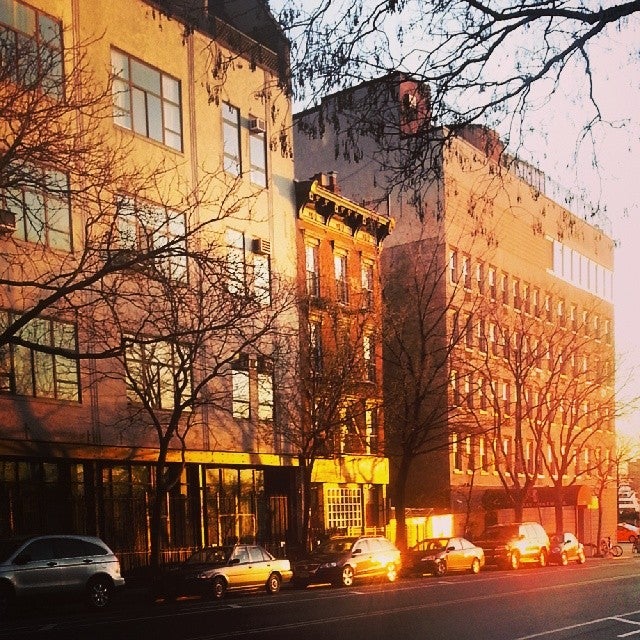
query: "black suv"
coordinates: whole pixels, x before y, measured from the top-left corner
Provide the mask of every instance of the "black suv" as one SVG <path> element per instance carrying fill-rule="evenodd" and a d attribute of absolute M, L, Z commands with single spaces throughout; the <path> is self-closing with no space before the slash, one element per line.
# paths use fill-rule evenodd
<path fill-rule="evenodd" d="M 521 563 L 528 562 L 537 563 L 541 566 L 546 566 L 549 557 L 550 545 L 549 537 L 541 525 L 536 522 L 525 522 L 521 523 L 498 524 L 488 527 L 478 539 L 473 542 L 484 549 L 486 565 L 494 565 L 507 568 L 518 569 Z"/>
<path fill-rule="evenodd" d="M 351 586 L 355 579 L 364 578 L 385 577 L 391 582 L 395 581 L 401 567 L 401 553 L 390 540 L 382 536 L 361 536 L 359 537 L 332 537 L 323 543 L 304 559 L 294 564 L 293 571 L 293 581 L 296 586 L 305 587 L 312 583 L 330 583 L 337 586 Z"/>

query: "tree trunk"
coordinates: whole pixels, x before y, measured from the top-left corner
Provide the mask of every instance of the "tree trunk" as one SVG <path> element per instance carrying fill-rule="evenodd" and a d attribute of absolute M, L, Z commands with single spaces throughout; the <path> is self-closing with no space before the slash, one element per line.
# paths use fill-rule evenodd
<path fill-rule="evenodd" d="M 555 514 L 555 531 L 559 533 L 564 533 L 564 525 L 563 521 L 564 513 L 563 501 L 564 495 L 564 486 L 556 486 L 555 491 L 555 502 L 554 506 Z"/>
<path fill-rule="evenodd" d="M 394 498 L 395 506 L 396 531 L 395 542 L 396 546 L 402 551 L 406 550 L 407 546 L 406 509 L 406 489 L 410 464 L 406 457 L 402 457 L 401 462 L 396 481 L 395 494 Z"/>
<path fill-rule="evenodd" d="M 312 478 L 313 462 L 302 457 L 299 459 L 301 472 L 302 492 L 302 526 L 299 541 L 303 548 L 307 551 L 313 548 L 313 542 L 311 539 L 311 485 Z"/>

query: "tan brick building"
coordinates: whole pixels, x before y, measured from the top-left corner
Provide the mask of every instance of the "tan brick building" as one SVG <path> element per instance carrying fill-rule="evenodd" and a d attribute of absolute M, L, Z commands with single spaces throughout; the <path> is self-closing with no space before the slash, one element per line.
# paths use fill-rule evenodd
<path fill-rule="evenodd" d="M 571 210 L 580 203 L 555 197 L 550 180 L 534 168 L 507 155 L 496 135 L 481 127 L 470 127 L 451 138 L 446 129 L 430 131 L 430 163 L 419 168 L 430 180 L 406 180 L 402 189 L 394 182 L 403 149 L 422 144 L 414 135 L 428 129 L 428 91 L 400 74 L 375 82 L 324 98 L 321 104 L 296 116 L 297 128 L 294 143 L 297 177 L 308 176 L 323 168 L 337 171 L 344 194 L 396 218 L 396 227 L 383 252 L 383 277 L 389 304 L 383 330 L 388 338 L 385 359 L 385 406 L 392 503 L 397 505 L 403 446 L 412 451 L 403 507 L 453 512 L 456 532 L 476 532 L 488 523 L 521 517 L 541 521 L 549 531 L 554 530 L 561 511 L 564 529 L 576 531 L 585 541 L 596 541 L 599 533 L 614 535 L 616 512 L 615 473 L 610 464 L 615 457 L 613 309 L 612 303 L 613 243 L 596 219 Z M 393 401 L 407 390 L 404 400 L 421 398 L 413 415 Z M 423 371 L 428 384 L 407 376 L 408 370 Z M 598 506 L 602 509 L 603 531 L 597 531 Z M 358 120 L 358 113 L 373 113 L 369 121 Z"/>

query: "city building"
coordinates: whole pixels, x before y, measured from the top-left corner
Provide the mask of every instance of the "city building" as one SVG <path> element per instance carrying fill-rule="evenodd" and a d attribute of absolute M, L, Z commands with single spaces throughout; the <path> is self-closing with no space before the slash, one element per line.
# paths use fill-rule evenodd
<path fill-rule="evenodd" d="M 389 466 L 384 454 L 384 417 L 382 403 L 382 370 L 380 260 L 383 242 L 392 230 L 393 221 L 342 196 L 335 175 L 319 173 L 310 180 L 296 182 L 297 204 L 298 283 L 300 292 L 301 359 L 300 384 L 301 412 L 295 439 L 308 464 L 312 463 L 308 500 L 311 537 L 316 539 L 328 532 L 353 534 L 368 531 L 384 532 L 388 520 L 386 491 L 389 480 Z"/>
<path fill-rule="evenodd" d="M 182 397 L 177 389 L 180 346 L 195 340 L 196 327 L 162 340 L 169 318 L 158 311 L 181 303 L 208 283 L 194 280 L 196 257 L 218 245 L 229 281 L 224 293 L 229 313 L 241 316 L 241 301 L 252 305 L 256 327 L 266 315 L 273 326 L 298 327 L 296 310 L 269 317 L 277 298 L 276 282 L 296 281 L 295 200 L 290 136 L 291 112 L 287 86 L 289 45 L 263 2 L 177 0 L 86 2 L 67 0 L 4 0 L 0 6 L 3 50 L 14 45 L 16 56 L 2 56 L 3 136 L 9 136 L 9 109 L 28 109 L 27 98 L 39 99 L 57 113 L 26 141 L 14 136 L 23 156 L 11 157 L 0 177 L 2 236 L 0 387 L 0 535 L 50 532 L 100 534 L 119 555 L 125 570 L 149 562 L 151 506 L 159 480 L 157 461 L 165 446 L 166 506 L 160 515 L 165 559 L 198 545 L 256 538 L 278 551 L 295 535 L 296 457 L 274 430 L 273 370 L 267 340 L 249 339 L 245 350 L 240 334 L 217 350 L 213 343 L 190 364 Z M 102 171 L 84 172 L 64 145 L 73 142 L 83 161 L 103 154 Z M 121 350 L 90 357 L 116 334 L 116 317 L 122 319 Z M 215 366 L 217 372 L 195 396 L 200 379 Z M 195 394 L 179 415 L 174 408 L 189 392 Z M 108 171 L 119 171 L 119 182 L 105 183 Z M 63 109 L 73 98 L 79 107 L 71 114 Z M 15 102 L 6 99 L 16 87 L 23 93 Z M 50 302 L 62 286 L 70 286 L 66 294 Z M 84 130 L 94 131 L 92 140 L 81 137 Z M 92 91 L 107 99 L 92 101 Z M 180 331 L 189 317 L 179 316 Z"/>
<path fill-rule="evenodd" d="M 323 98 L 320 104 L 294 116 L 294 147 L 297 179 L 307 178 L 322 169 L 336 171 L 344 195 L 396 220 L 395 230 L 386 242 L 382 266 L 385 296 L 384 359 L 387 454 L 391 465 L 391 501 L 396 510 L 454 514 L 454 531 L 472 535 L 493 522 L 519 518 L 540 520 L 550 532 L 558 527 L 575 531 L 582 540 L 596 542 L 599 535 L 614 534 L 616 521 L 614 359 L 612 285 L 614 243 L 596 217 L 584 215 L 577 199 L 561 196 L 551 180 L 536 168 L 509 155 L 496 134 L 482 126 L 470 126 L 454 131 L 430 123 L 429 90 L 404 74 L 396 73 Z"/>

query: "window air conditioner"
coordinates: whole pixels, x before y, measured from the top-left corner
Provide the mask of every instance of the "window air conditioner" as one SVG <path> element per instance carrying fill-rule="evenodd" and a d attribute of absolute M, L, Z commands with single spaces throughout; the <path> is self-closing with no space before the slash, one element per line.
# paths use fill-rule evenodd
<path fill-rule="evenodd" d="M 264 119 L 259 118 L 255 117 L 251 117 L 249 120 L 249 126 L 250 132 L 255 133 L 266 133 L 266 124 Z"/>
<path fill-rule="evenodd" d="M 253 240 L 253 252 L 259 254 L 269 255 L 271 251 L 271 245 L 270 241 L 263 238 L 257 238 Z"/>

